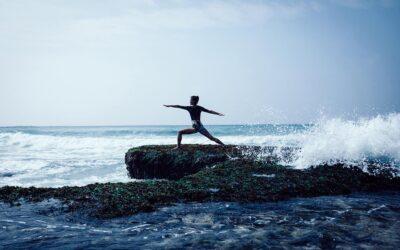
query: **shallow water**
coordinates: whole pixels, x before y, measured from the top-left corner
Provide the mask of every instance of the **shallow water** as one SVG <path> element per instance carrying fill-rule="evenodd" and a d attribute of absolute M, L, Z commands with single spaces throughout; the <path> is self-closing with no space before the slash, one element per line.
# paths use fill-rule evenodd
<path fill-rule="evenodd" d="M 3 248 L 106 248 L 131 249 L 136 247 L 147 248 L 241 248 L 246 247 L 267 248 L 271 247 L 302 248 L 312 249 L 321 247 L 356 248 L 397 248 L 400 244 L 400 193 L 357 194 L 342 196 L 294 199 L 280 202 L 243 204 L 233 203 L 207 203 L 183 204 L 162 208 L 155 212 L 107 220 L 98 220 L 78 214 L 66 213 L 57 201 L 49 201 L 36 204 L 26 203 L 17 207 L 1 204 L 0 215 L 0 241 Z"/>

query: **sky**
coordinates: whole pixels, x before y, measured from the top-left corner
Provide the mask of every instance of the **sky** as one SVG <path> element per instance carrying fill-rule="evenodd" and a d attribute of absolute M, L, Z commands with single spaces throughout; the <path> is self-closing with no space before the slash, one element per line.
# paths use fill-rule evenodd
<path fill-rule="evenodd" d="M 224 113 L 225 117 L 202 115 L 207 124 L 312 123 L 322 116 L 337 117 L 370 116 L 400 111 L 400 1 L 391 0 L 258 1 L 252 0 L 238 1 L 207 0 L 203 1 L 155 0 L 132 1 L 118 0 L 0 0 L 0 126 L 78 125 L 135 125 L 190 124 L 189 115 L 184 111 L 164 108 L 161 104 L 176 104 L 187 105 L 191 95 L 200 95 L 199 105 Z"/>

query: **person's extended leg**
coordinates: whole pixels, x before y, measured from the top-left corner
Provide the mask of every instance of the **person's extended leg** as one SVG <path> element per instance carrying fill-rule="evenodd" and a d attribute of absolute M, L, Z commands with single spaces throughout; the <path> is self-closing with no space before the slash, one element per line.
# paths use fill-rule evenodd
<path fill-rule="evenodd" d="M 181 147 L 182 135 L 185 134 L 192 134 L 198 132 L 193 128 L 187 128 L 189 129 L 184 129 L 179 131 L 178 133 L 177 142 L 177 147 L 175 148 L 179 148 Z"/>
<path fill-rule="evenodd" d="M 217 138 L 213 136 L 204 128 L 202 128 L 199 132 L 206 137 L 211 140 L 221 145 L 225 145 L 224 143 Z"/>

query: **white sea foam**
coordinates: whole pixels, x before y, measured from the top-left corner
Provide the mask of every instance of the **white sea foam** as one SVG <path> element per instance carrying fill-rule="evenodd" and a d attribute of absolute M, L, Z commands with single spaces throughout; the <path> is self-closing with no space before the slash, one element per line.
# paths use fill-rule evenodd
<path fill-rule="evenodd" d="M 318 123 L 310 131 L 306 132 L 300 145 L 301 150 L 299 151 L 296 159 L 292 164 L 299 168 L 304 168 L 313 165 L 317 165 L 322 163 L 347 162 L 355 163 L 373 159 L 382 159 L 390 163 L 397 164 L 400 162 L 400 114 L 396 113 L 385 116 L 379 116 L 368 119 L 363 118 L 353 121 L 338 119 L 323 120 Z"/>
<path fill-rule="evenodd" d="M 73 135 L 38 134 L 23 132 L 0 132 L 0 186 L 10 185 L 25 186 L 49 186 L 53 187 L 66 186 L 80 186 L 96 182 L 126 182 L 132 180 L 127 177 L 124 161 L 124 154 L 130 147 L 151 144 L 175 144 L 176 138 L 173 131 L 168 135 L 154 135 L 154 128 L 150 128 L 153 132 L 147 135 L 141 131 L 141 135 L 125 134 L 115 136 L 97 135 L 85 136 L 83 132 L 79 136 Z M 277 134 L 245 133 L 241 135 L 235 135 L 235 133 L 226 133 L 219 138 L 227 144 L 258 145 L 262 146 L 293 147 L 300 148 L 289 161 L 284 158 L 283 163 L 297 167 L 302 168 L 327 162 L 343 161 L 358 162 L 373 158 L 384 158 L 398 165 L 400 161 L 400 114 L 392 114 L 387 116 L 379 116 L 369 119 L 360 119 L 356 121 L 351 121 L 336 119 L 322 120 L 314 126 L 307 129 L 291 131 L 285 134 L 281 131 Z M 205 138 L 198 135 L 184 136 L 183 143 L 211 143 Z M 165 131 L 172 128 L 161 128 Z M 114 128 L 106 128 L 110 131 Z"/>

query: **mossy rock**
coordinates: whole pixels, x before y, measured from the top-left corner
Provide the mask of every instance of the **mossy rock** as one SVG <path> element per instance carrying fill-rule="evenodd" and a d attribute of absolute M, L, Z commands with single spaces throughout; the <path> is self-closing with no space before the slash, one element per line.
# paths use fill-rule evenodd
<path fill-rule="evenodd" d="M 231 155 L 237 156 L 242 152 L 235 146 L 228 146 L 224 147 L 213 145 L 184 145 L 180 150 L 174 150 L 172 145 L 168 145 L 164 146 L 144 146 L 130 149 L 125 156 L 125 161 L 130 178 L 143 179 L 155 178 L 175 180 L 197 172 L 206 167 L 211 165 L 226 161 Z"/>
<path fill-rule="evenodd" d="M 353 192 L 364 192 L 393 190 L 400 191 L 400 178 L 387 169 L 374 168 L 368 173 L 355 166 L 347 166 L 342 164 L 317 166 L 302 170 L 279 165 L 275 162 L 257 156 L 265 150 L 270 151 L 275 149 L 269 148 L 228 146 L 224 147 L 211 145 L 186 145 L 180 150 L 172 150 L 173 146 L 145 146 L 130 149 L 126 155 L 127 168 L 132 178 L 162 178 L 170 180 L 148 180 L 125 183 L 96 183 L 81 187 L 41 188 L 0 187 L 0 201 L 18 205 L 21 199 L 32 202 L 36 202 L 52 198 L 58 199 L 66 204 L 70 211 L 83 211 L 95 217 L 106 218 L 129 215 L 141 212 L 153 211 L 159 207 L 173 204 L 177 202 L 197 202 L 220 201 L 253 202 L 284 200 L 293 197 L 311 197 L 323 195 L 332 195 L 347 194 Z"/>
<path fill-rule="evenodd" d="M 176 145 L 151 145 L 132 148 L 125 154 L 125 161 L 129 176 L 136 179 L 163 179 L 176 180 L 188 175 L 196 173 L 203 169 L 228 160 L 237 158 L 242 159 L 253 159 L 261 155 L 261 151 L 271 151 L 275 148 L 271 147 L 262 148 L 255 146 L 241 146 L 229 145 L 225 146 L 213 145 L 183 145 L 180 150 L 173 149 Z"/>
<path fill-rule="evenodd" d="M 102 218 L 109 218 L 134 214 L 140 212 L 154 211 L 159 207 L 173 204 L 179 202 L 201 202 L 216 201 L 249 202 L 276 201 L 295 197 L 311 197 L 325 195 L 332 195 L 347 194 L 353 192 L 365 192 L 395 190 L 400 191 L 400 177 L 367 174 L 356 167 L 350 167 L 340 164 L 332 166 L 324 165 L 303 170 L 293 169 L 275 164 L 249 160 L 229 160 L 201 170 L 195 174 L 184 177 L 178 180 L 148 180 L 139 182 L 92 184 L 82 187 L 40 188 L 0 187 L 0 201 L 7 202 L 11 204 L 18 204 L 21 199 L 34 202 L 52 198 L 58 199 L 68 205 L 70 211 L 86 211 L 89 215 Z"/>

